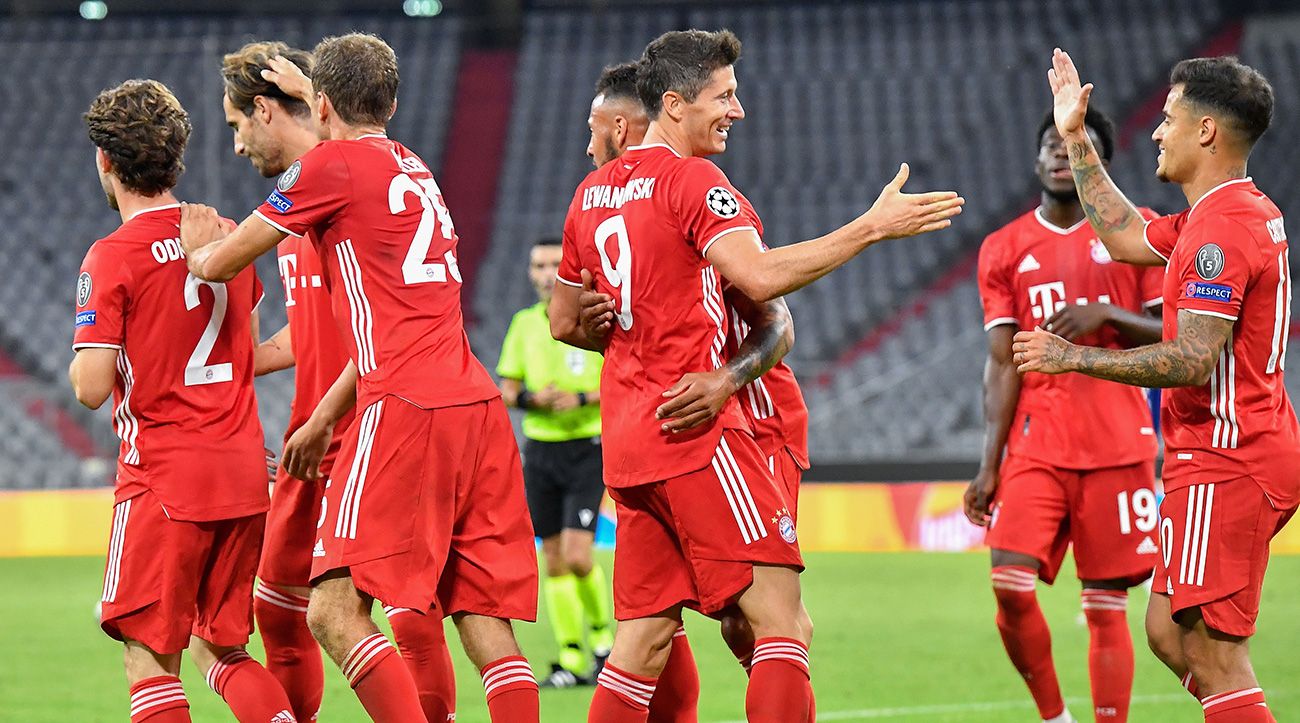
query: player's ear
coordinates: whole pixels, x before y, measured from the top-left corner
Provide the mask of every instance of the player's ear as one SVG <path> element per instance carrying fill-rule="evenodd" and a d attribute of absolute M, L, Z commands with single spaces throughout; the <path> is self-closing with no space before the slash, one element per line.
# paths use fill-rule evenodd
<path fill-rule="evenodd" d="M 624 148 L 628 134 L 628 120 L 623 115 L 616 115 L 614 118 L 613 138 L 615 147 Z"/>
<path fill-rule="evenodd" d="M 99 171 L 103 174 L 107 174 L 111 173 L 113 169 L 111 160 L 102 148 L 96 147 L 96 164 Z"/>
<path fill-rule="evenodd" d="M 264 96 L 258 95 L 253 98 L 254 114 L 258 120 L 264 124 L 270 123 L 273 111 L 270 101 Z"/>
<path fill-rule="evenodd" d="M 1217 137 L 1217 122 L 1212 116 L 1206 115 L 1201 118 L 1198 129 L 1199 141 L 1202 146 L 1208 146 L 1213 145 Z"/>
<path fill-rule="evenodd" d="M 330 117 L 334 114 L 332 103 L 327 95 L 323 92 L 317 92 L 317 119 L 319 126 L 323 129 L 327 128 Z"/>
<path fill-rule="evenodd" d="M 390 121 L 395 115 L 398 108 L 398 101 L 395 97 L 389 116 Z"/>
<path fill-rule="evenodd" d="M 675 121 L 680 121 L 684 114 L 685 99 L 677 92 L 669 90 L 664 93 L 662 97 L 662 113 L 666 114 Z"/>

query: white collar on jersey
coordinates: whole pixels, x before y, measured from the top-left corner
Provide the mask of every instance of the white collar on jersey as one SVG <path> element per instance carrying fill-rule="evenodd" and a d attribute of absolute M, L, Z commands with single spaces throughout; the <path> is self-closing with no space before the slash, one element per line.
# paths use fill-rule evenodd
<path fill-rule="evenodd" d="M 1086 217 L 1075 224 L 1067 228 L 1062 228 L 1048 221 L 1043 215 L 1041 205 L 1034 210 L 1034 216 L 1039 223 L 1045 228 L 1060 235 L 1068 235 L 1072 233 L 1088 222 Z"/>
<path fill-rule="evenodd" d="M 1245 177 L 1243 178 L 1231 179 L 1216 186 L 1205 192 L 1191 207 L 1189 211 L 1188 218 L 1190 218 L 1191 213 L 1195 211 L 1196 207 L 1208 197 L 1212 194 L 1228 186 L 1243 183 L 1248 183 L 1253 181 L 1252 177 Z"/>
<path fill-rule="evenodd" d="M 179 203 L 175 203 L 141 209 L 137 211 L 125 220 L 129 221 L 143 214 L 170 209 L 178 208 L 182 205 Z"/>
<path fill-rule="evenodd" d="M 662 143 L 653 143 L 651 144 L 646 144 L 628 147 L 626 151 L 640 150 L 658 147 L 662 147 L 667 149 L 680 159 L 681 155 L 669 145 Z"/>
<path fill-rule="evenodd" d="M 375 134 L 365 134 L 357 137 L 356 140 L 371 138 L 376 138 L 387 139 L 386 134 L 379 133 Z"/>

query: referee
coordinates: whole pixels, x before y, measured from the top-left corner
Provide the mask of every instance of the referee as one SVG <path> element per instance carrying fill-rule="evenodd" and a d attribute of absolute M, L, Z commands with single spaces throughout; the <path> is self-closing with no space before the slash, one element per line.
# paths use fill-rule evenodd
<path fill-rule="evenodd" d="M 547 572 L 543 585 L 548 612 L 559 649 L 559 658 L 541 686 L 561 688 L 592 684 L 613 643 L 610 596 L 604 572 L 593 558 L 594 533 L 604 491 L 600 437 L 599 383 L 603 358 L 599 353 L 577 349 L 551 338 L 547 311 L 561 258 L 560 240 L 547 238 L 537 242 L 530 251 L 529 276 L 540 302 L 516 313 L 507 332 L 497 368 L 505 403 L 525 410 L 523 431 L 527 440 L 524 449 L 524 476 L 528 504 L 536 534 L 541 537 Z M 583 645 L 585 627 L 590 652 Z"/>

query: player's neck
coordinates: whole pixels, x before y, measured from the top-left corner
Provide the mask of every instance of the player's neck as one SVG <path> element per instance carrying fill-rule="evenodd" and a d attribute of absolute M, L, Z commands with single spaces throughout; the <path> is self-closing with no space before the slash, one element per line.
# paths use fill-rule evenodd
<path fill-rule="evenodd" d="M 386 136 L 386 128 L 379 126 L 353 126 L 338 122 L 331 122 L 329 127 L 331 140 L 353 140 L 367 136 Z"/>
<path fill-rule="evenodd" d="M 643 140 L 639 145 L 666 145 L 675 151 L 679 156 L 684 157 L 693 155 L 690 143 L 683 128 L 679 125 L 661 124 L 657 121 L 650 121 Z"/>
<path fill-rule="evenodd" d="M 1041 194 L 1039 209 L 1042 218 L 1052 225 L 1062 229 L 1068 229 L 1074 226 L 1084 219 L 1085 215 L 1081 203 L 1076 199 L 1069 201 L 1056 198 L 1046 193 Z"/>
<path fill-rule="evenodd" d="M 179 203 L 171 190 L 155 196 L 144 196 L 132 193 L 119 188 L 115 193 L 121 218 L 124 223 L 134 216 L 143 211 L 150 209 Z"/>
<path fill-rule="evenodd" d="M 1190 206 L 1195 204 L 1207 193 L 1218 186 L 1231 180 L 1245 178 L 1247 174 L 1245 161 L 1240 159 L 1226 159 L 1202 163 L 1189 181 L 1179 184 Z"/>

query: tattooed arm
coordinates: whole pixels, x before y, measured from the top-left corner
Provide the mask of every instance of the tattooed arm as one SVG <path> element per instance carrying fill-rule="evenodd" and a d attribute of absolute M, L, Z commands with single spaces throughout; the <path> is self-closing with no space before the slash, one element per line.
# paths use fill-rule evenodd
<path fill-rule="evenodd" d="M 1093 84 L 1081 85 L 1078 72 L 1068 54 L 1058 48 L 1054 51 L 1053 66 L 1048 75 L 1053 97 L 1054 116 L 1057 129 L 1066 144 L 1073 176 L 1081 204 L 1091 225 L 1113 259 L 1136 265 L 1164 265 L 1165 260 L 1147 247 L 1143 234 L 1145 222 L 1138 210 L 1124 195 L 1109 176 L 1088 135 L 1084 121 Z"/>
<path fill-rule="evenodd" d="M 1120 350 L 1078 346 L 1041 329 L 1016 334 L 1013 345 L 1013 354 L 1020 373 L 1033 371 L 1051 374 L 1075 371 L 1094 377 L 1149 388 L 1200 386 L 1207 383 L 1223 349 L 1230 339 L 1234 321 L 1181 309 L 1178 313 L 1178 333 L 1175 339 L 1137 348 Z"/>

